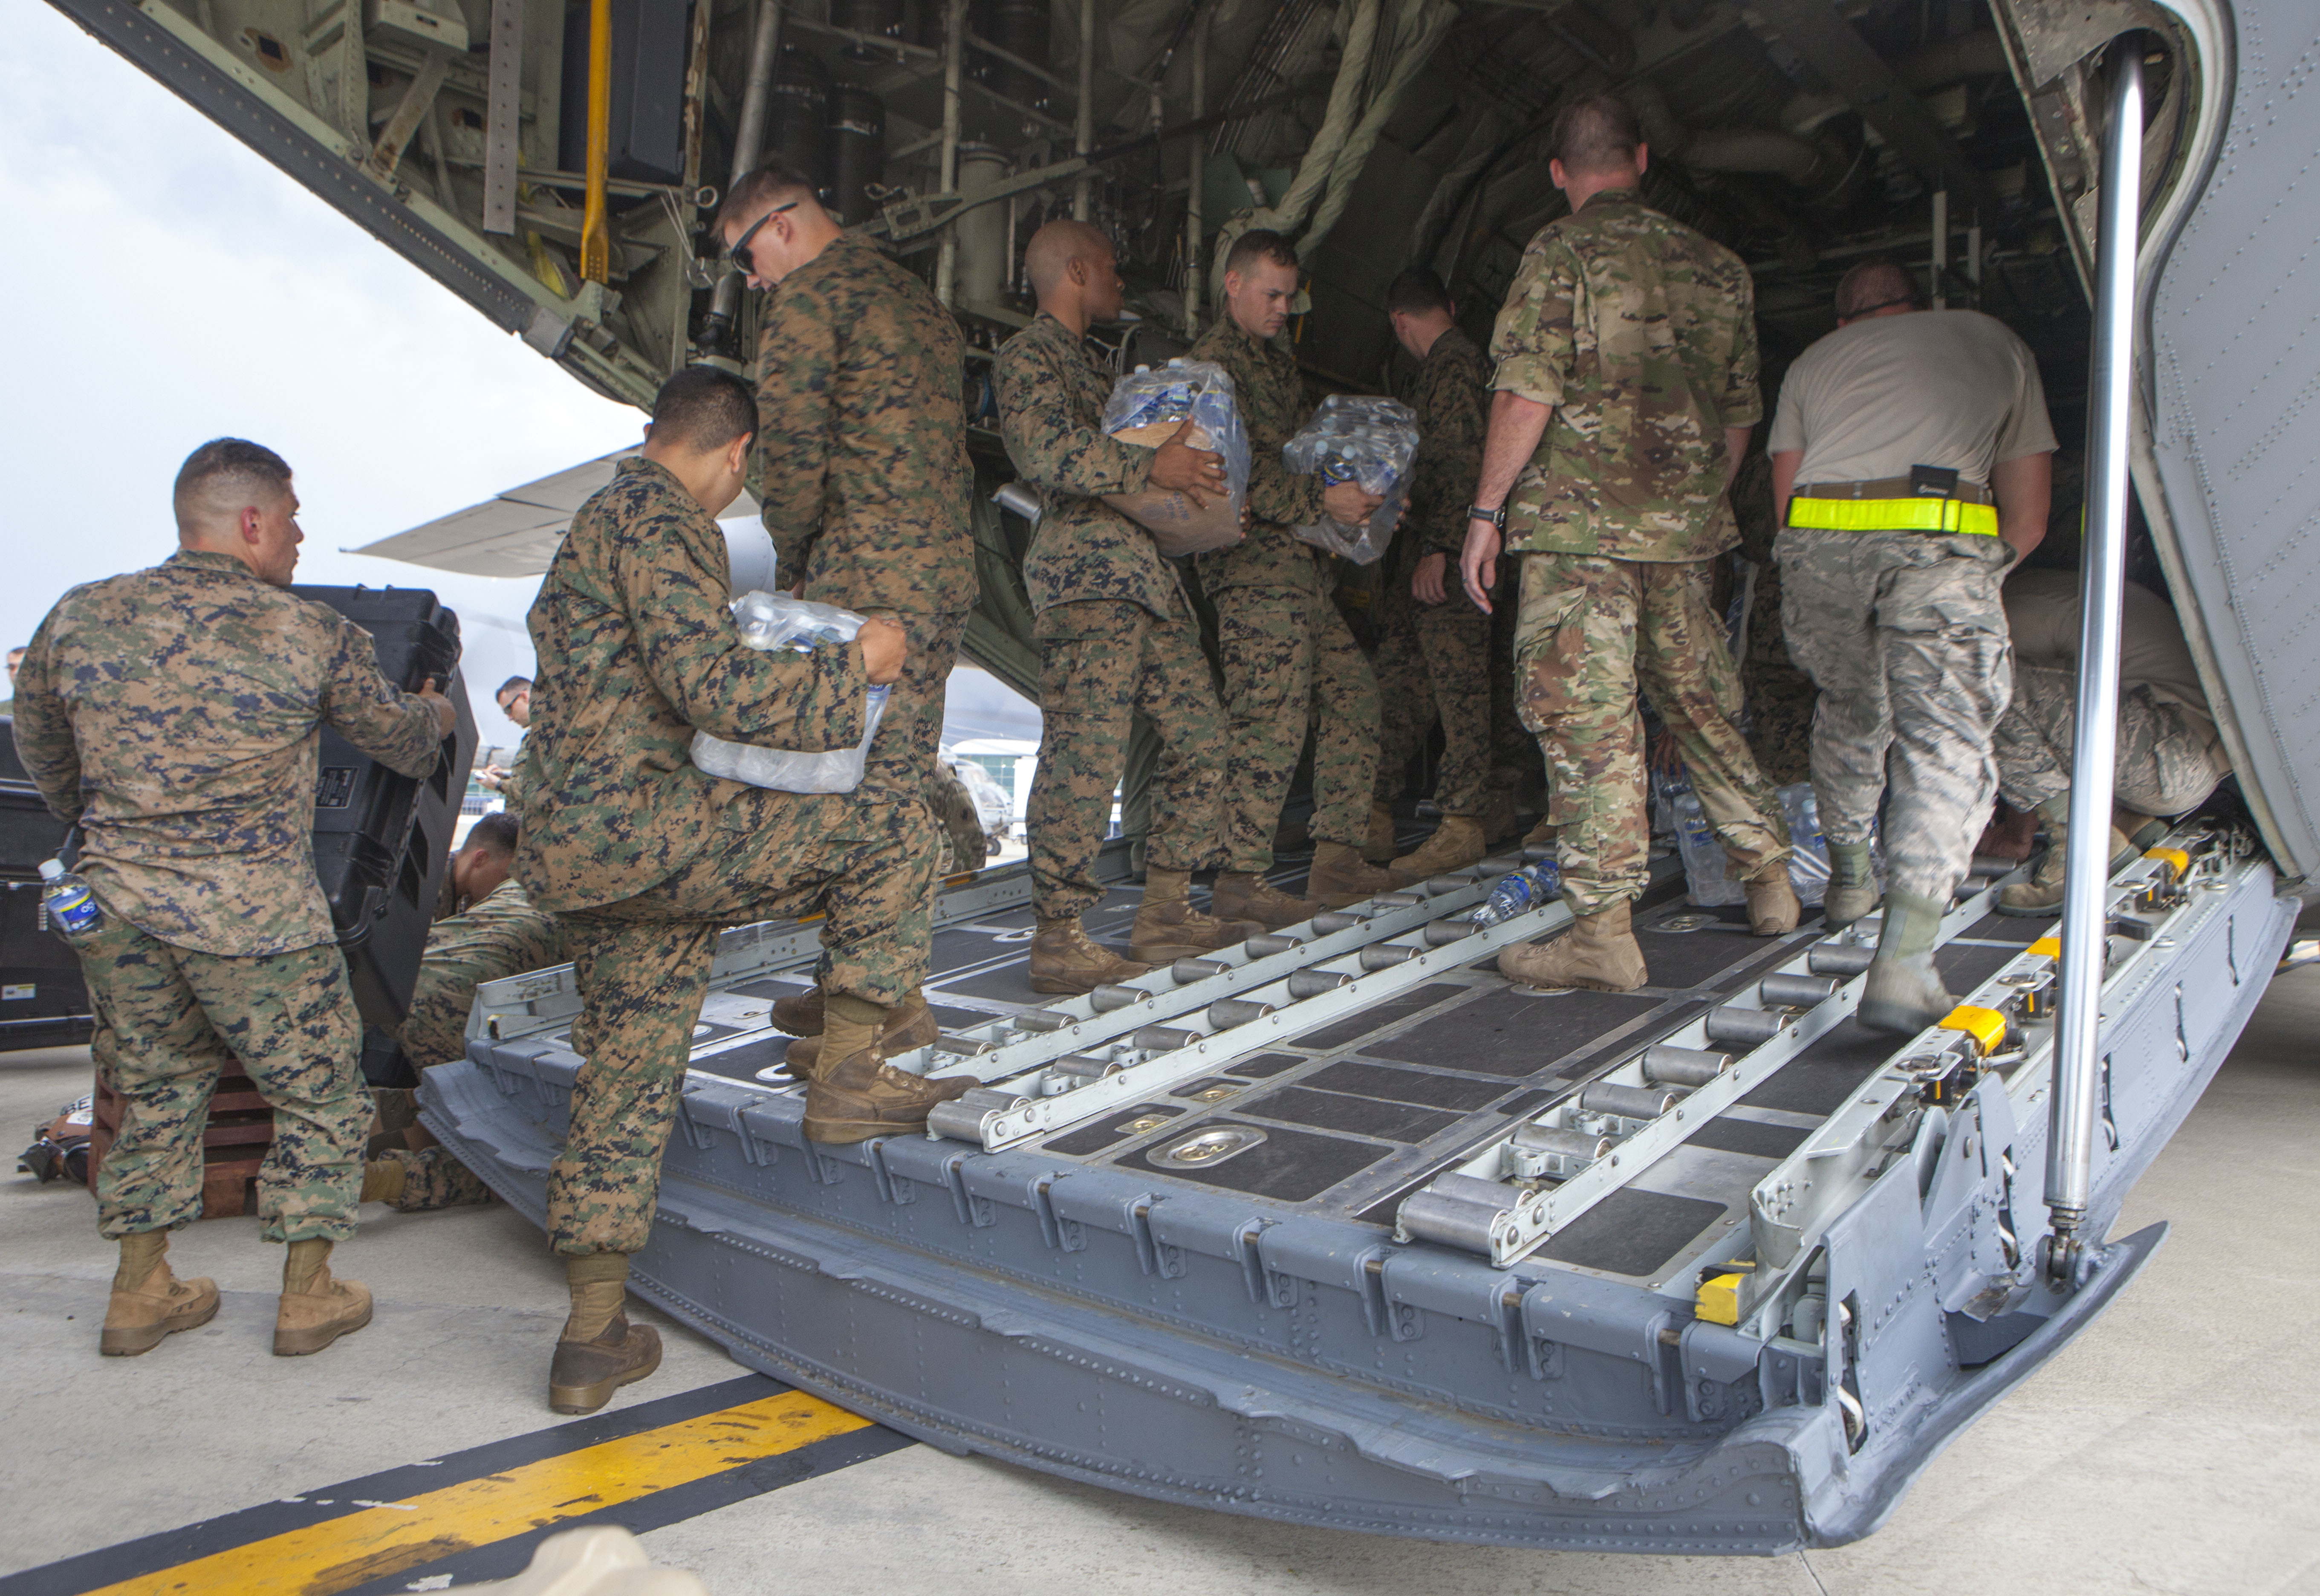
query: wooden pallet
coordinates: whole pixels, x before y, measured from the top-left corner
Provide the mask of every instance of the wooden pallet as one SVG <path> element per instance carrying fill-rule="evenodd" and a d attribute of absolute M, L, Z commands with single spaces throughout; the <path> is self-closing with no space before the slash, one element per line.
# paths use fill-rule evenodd
<path fill-rule="evenodd" d="M 212 1097 L 203 1137 L 204 1162 L 200 1219 L 237 1216 L 255 1211 L 254 1182 L 274 1137 L 273 1109 L 237 1066 L 223 1075 Z M 126 1099 L 99 1080 L 95 1086 L 88 1170 L 91 1188 L 94 1192 L 99 1166 L 119 1131 Z"/>

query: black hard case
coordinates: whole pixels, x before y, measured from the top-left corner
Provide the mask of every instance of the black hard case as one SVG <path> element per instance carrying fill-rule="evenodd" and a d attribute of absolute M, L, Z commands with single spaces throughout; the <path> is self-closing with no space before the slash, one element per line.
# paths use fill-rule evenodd
<path fill-rule="evenodd" d="M 93 1017 L 77 957 L 62 939 L 50 932 L 43 909 L 38 864 L 57 855 L 68 828 L 50 812 L 16 757 L 11 718 L 0 715 L 0 1051 L 78 1044 L 93 1034 Z"/>

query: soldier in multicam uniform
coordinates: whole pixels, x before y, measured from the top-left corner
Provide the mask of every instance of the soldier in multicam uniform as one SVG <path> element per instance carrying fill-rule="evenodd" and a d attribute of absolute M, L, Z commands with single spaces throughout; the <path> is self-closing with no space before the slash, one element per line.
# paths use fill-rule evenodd
<path fill-rule="evenodd" d="M 454 721 L 453 706 L 431 689 L 406 694 L 380 676 L 370 635 L 326 607 L 288 593 L 301 539 L 289 467 L 262 446 L 226 438 L 197 449 L 178 473 L 174 497 L 181 549 L 161 566 L 75 588 L 56 604 L 31 644 L 17 683 L 14 734 L 20 757 L 51 810 L 81 829 L 79 867 L 104 914 L 99 926 L 73 935 L 98 1020 L 93 1050 L 100 1081 L 128 1100 L 120 1134 L 98 1168 L 100 1231 L 120 1242 L 120 1259 L 99 1347 L 107 1355 L 140 1354 L 214 1315 L 219 1295 L 208 1279 L 176 1280 L 165 1258 L 168 1233 L 199 1216 L 204 1111 L 227 1064 L 235 1061 L 274 1108 L 274 1138 L 258 1178 L 263 1237 L 289 1244 L 273 1350 L 310 1354 L 369 1321 L 369 1292 L 328 1269 L 332 1243 L 354 1234 L 360 1153 L 369 1115 L 358 1070 L 360 1022 L 312 854 L 311 820 L 322 726 L 405 776 L 431 775 Z"/>
<path fill-rule="evenodd" d="M 2159 817 L 2180 817 L 2205 802 L 2232 766 L 2178 618 L 2164 599 L 2131 581 L 2123 588 L 2111 862 L 2114 872 L 2165 834 Z M 2015 657 L 2014 693 L 1993 736 L 1999 792 L 2015 809 L 2035 812 L 2047 825 L 2052 845 L 2030 881 L 2002 887 L 1995 905 L 2000 914 L 2042 918 L 2061 912 L 2083 603 L 2075 573 L 2024 569 L 2006 582 L 2003 597 Z"/>
<path fill-rule="evenodd" d="M 1462 568 L 1469 594 L 1482 605 L 1503 540 L 1523 553 L 1516 665 L 1525 718 L 1546 751 L 1564 897 L 1576 918 L 1569 935 L 1545 946 L 1512 946 L 1499 960 L 1504 973 L 1536 985 L 1631 990 L 1648 979 L 1629 913 L 1647 878 L 1648 823 L 1636 695 L 1638 681 L 1676 739 L 1704 810 L 1745 889 L 1752 930 L 1769 937 L 1794 929 L 1800 909 L 1788 878 L 1789 839 L 1780 805 L 1732 721 L 1738 707 L 1736 673 L 1709 599 L 1712 560 L 1736 541 L 1726 491 L 1759 413 L 1752 285 L 1745 265 L 1727 250 L 1641 204 L 1636 193 L 1648 155 L 1629 107 L 1614 95 L 1595 94 L 1569 104 L 1556 117 L 1551 175 L 1572 208 L 1532 240 L 1495 326 L 1496 396 Z"/>
<path fill-rule="evenodd" d="M 1041 654 L 1044 736 L 1027 808 L 1038 927 L 1030 950 L 1029 984 L 1038 993 L 1082 993 L 1142 975 L 1155 963 L 1205 954 L 1242 940 L 1259 926 L 1210 918 L 1190 903 L 1191 873 L 1219 863 L 1224 727 L 1190 601 L 1148 533 L 1099 496 L 1161 488 L 1221 497 L 1227 492 L 1219 456 L 1181 442 L 1183 431 L 1155 449 L 1114 440 L 1101 430 L 1101 411 L 1112 382 L 1083 342 L 1090 322 L 1119 316 L 1123 289 L 1109 238 L 1087 223 L 1052 221 L 1031 239 L 1025 260 L 1041 306 L 1038 319 L 1002 347 L 997 366 L 1001 424 L 1010 458 L 1044 507 L 1023 570 Z M 1093 870 L 1125 764 L 1131 714 L 1139 707 L 1153 720 L 1163 745 L 1153 793 L 1146 893 L 1130 934 L 1132 963 L 1090 940 L 1080 918 L 1106 894 Z"/>
<path fill-rule="evenodd" d="M 1761 771 L 1777 788 L 1809 779 L 1811 725 L 1817 691 L 1789 657 L 1781 619 L 1780 567 L 1772 552 L 1777 530 L 1772 499 L 1772 464 L 1766 452 L 1753 449 L 1739 469 L 1729 494 L 1738 528 L 1740 554 L 1753 567 L 1740 667 L 1742 694 L 1749 719 L 1748 744 Z"/>
<path fill-rule="evenodd" d="M 1388 289 L 1387 306 L 1398 341 L 1421 366 L 1411 397 L 1420 440 L 1411 471 L 1409 508 L 1379 596 L 1377 670 L 1382 735 L 1371 841 L 1382 829 L 1392 871 L 1414 882 L 1472 865 L 1485 856 L 1491 788 L 1491 762 L 1490 618 L 1445 581 L 1451 562 L 1464 547 L 1465 513 L 1480 473 L 1490 370 L 1482 353 L 1454 322 L 1454 306 L 1438 277 L 1428 268 L 1402 273 Z M 1436 833 L 1410 855 L 1391 858 L 1391 806 L 1437 712 L 1445 743 L 1435 797 L 1444 817 Z"/>
<path fill-rule="evenodd" d="M 980 871 L 989 857 L 991 845 L 974 796 L 956 769 L 945 759 L 937 758 L 925 797 L 948 842 L 948 854 L 942 875 Z"/>
<path fill-rule="evenodd" d="M 918 794 L 865 781 L 855 793 L 800 796 L 710 777 L 686 754 L 697 728 L 730 740 L 807 751 L 854 747 L 863 736 L 868 686 L 900 676 L 906 642 L 896 621 L 870 620 L 854 642 L 798 653 L 747 648 L 731 614 L 727 546 L 714 519 L 740 492 L 757 414 L 748 387 L 722 371 L 694 366 L 663 385 L 644 450 L 583 507 L 552 562 L 529 618 L 539 672 L 526 764 L 533 777 L 515 868 L 532 902 L 562 920 L 583 1008 L 571 1039 L 586 1061 L 574 1082 L 568 1137 L 548 1177 L 547 1225 L 572 1285 L 573 1306 L 549 1373 L 550 1403 L 557 1411 L 591 1411 L 658 1364 L 658 1338 L 622 1311 L 629 1258 L 649 1237 L 660 1162 L 720 928 L 741 921 L 823 912 L 820 972 L 826 1014 L 820 1056 L 806 1070 L 805 1133 L 813 1140 L 849 1142 L 922 1126 L 929 1109 L 973 1082 L 929 1082 L 887 1066 L 875 1038 L 914 1029 L 889 1020 L 923 978 L 938 832 Z"/>
<path fill-rule="evenodd" d="M 1330 516 L 1347 524 L 1364 521 L 1381 501 L 1355 485 L 1288 473 L 1280 451 L 1310 415 L 1294 355 L 1277 340 L 1300 284 L 1296 256 L 1281 234 L 1255 229 L 1228 250 L 1223 276 L 1225 313 L 1194 345 L 1190 358 L 1220 364 L 1230 376 L 1253 453 L 1249 495 L 1252 525 L 1244 542 L 1198 556 L 1200 580 L 1217 611 L 1228 730 L 1224 796 L 1226 865 L 1212 892 L 1215 913 L 1277 928 L 1308 919 L 1317 906 L 1339 907 L 1398 885 L 1398 878 L 1362 860 L 1378 758 L 1378 704 L 1374 676 L 1330 595 L 1335 557 L 1293 538 L 1289 528 Z M 1291 899 L 1264 880 L 1288 786 L 1301 754 L 1309 722 L 1315 736 L 1310 902 Z"/>
<path fill-rule="evenodd" d="M 1788 653 L 1821 689 L 1813 728 L 1812 775 L 1832 867 L 1824 922 L 1846 925 L 1879 904 L 1868 849 L 1881 810 L 1887 877 L 1878 951 L 1866 976 L 1857 1019 L 1872 1030 L 1914 1035 L 1954 1006 L 1932 958 L 1939 925 L 1989 818 L 1997 784 L 1991 739 L 2011 694 L 2012 667 L 2000 579 L 2045 534 L 2055 443 L 2034 356 L 2003 323 L 1975 311 L 1917 312 L 1909 273 L 1892 260 L 1871 260 L 1849 270 L 1836 291 L 1837 330 L 1805 350 L 1786 376 L 1770 441 Z"/>
<path fill-rule="evenodd" d="M 965 442 L 963 342 L 956 323 L 920 280 L 863 237 L 844 233 L 815 198 L 812 181 L 775 157 L 736 184 L 718 214 L 721 235 L 752 286 L 769 289 L 760 315 L 758 486 L 763 515 L 786 582 L 802 577 L 801 597 L 896 621 L 906 630 L 910 652 L 871 747 L 865 783 L 921 795 L 933 777 L 948 678 L 978 590 L 970 518 L 973 474 Z M 786 1002 L 776 1020 L 819 1034 L 821 993 Z"/>

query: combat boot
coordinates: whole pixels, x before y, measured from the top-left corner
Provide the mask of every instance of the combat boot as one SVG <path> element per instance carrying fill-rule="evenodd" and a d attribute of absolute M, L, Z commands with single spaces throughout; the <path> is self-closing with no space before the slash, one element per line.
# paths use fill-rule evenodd
<path fill-rule="evenodd" d="M 1486 799 L 1484 811 L 1478 821 L 1486 843 L 1513 836 L 1518 822 L 1515 803 L 1510 792 L 1500 786 L 1493 786 Z"/>
<path fill-rule="evenodd" d="M 1877 908 L 1880 894 L 1874 879 L 1869 843 L 1846 844 L 1831 841 L 1826 844 L 1830 865 L 1830 879 L 1826 889 L 1822 904 L 1824 929 L 1831 932 L 1849 926 Z"/>
<path fill-rule="evenodd" d="M 625 1316 L 625 1284 L 630 1261 L 624 1253 L 597 1253 L 571 1257 L 566 1264 L 572 1308 L 552 1357 L 548 1404 L 557 1414 L 589 1414 L 602 1408 L 618 1387 L 646 1378 L 657 1368 L 661 1356 L 661 1340 L 652 1326 L 630 1324 Z"/>
<path fill-rule="evenodd" d="M 980 1084 L 975 1077 L 963 1074 L 932 1080 L 893 1068 L 876 1047 L 865 1047 L 852 1054 L 826 1070 L 808 1086 L 803 1127 L 808 1140 L 827 1144 L 851 1144 L 879 1136 L 922 1132 L 932 1107 L 955 1099 Z"/>
<path fill-rule="evenodd" d="M 1126 960 L 1088 939 L 1077 915 L 1050 919 L 1041 916 L 1030 948 L 1029 984 L 1032 991 L 1047 994 L 1083 994 L 1101 985 L 1120 984 L 1149 973 L 1151 966 Z"/>
<path fill-rule="evenodd" d="M 100 1336 L 100 1354 L 109 1356 L 137 1356 L 150 1350 L 171 1334 L 205 1325 L 217 1312 L 221 1298 L 212 1279 L 177 1280 L 165 1260 L 168 1232 L 159 1229 L 120 1238 L 120 1258 Z"/>
<path fill-rule="evenodd" d="M 1445 816 L 1431 838 L 1409 854 L 1391 860 L 1391 870 L 1406 884 L 1467 867 L 1480 861 L 1488 852 L 1484 827 L 1479 820 L 1467 816 Z"/>
<path fill-rule="evenodd" d="M 1559 841 L 1559 826 L 1552 821 L 1551 816 L 1544 816 L 1521 838 L 1521 847 L 1526 848 L 1553 847 Z"/>
<path fill-rule="evenodd" d="M 825 1023 L 824 994 L 818 984 L 804 993 L 789 995 L 775 1000 L 771 1008 L 770 1020 L 775 1027 L 793 1037 L 817 1037 L 822 1032 Z"/>
<path fill-rule="evenodd" d="M 1394 815 L 1390 806 L 1381 803 L 1373 803 L 1367 834 L 1360 850 L 1363 859 L 1371 864 L 1383 866 L 1392 860 L 1398 849 Z"/>
<path fill-rule="evenodd" d="M 1284 894 L 1260 874 L 1252 872 L 1219 872 L 1211 893 L 1212 912 L 1219 918 L 1254 921 L 1270 930 L 1278 930 L 1309 920 L 1319 905 Z"/>
<path fill-rule="evenodd" d="M 1803 911 L 1794 890 L 1786 861 L 1766 870 L 1758 877 L 1743 881 L 1751 933 L 1758 937 L 1776 937 L 1795 930 Z"/>
<path fill-rule="evenodd" d="M 1890 1035 L 1912 1036 L 1942 1020 L 1956 1005 L 1934 962 L 1934 949 L 1944 912 L 1944 905 L 1913 893 L 1890 890 L 1885 895 L 1879 947 L 1867 972 L 1856 1019 L 1865 1030 Z"/>
<path fill-rule="evenodd" d="M 2169 829 L 2168 821 L 2119 806 L 2115 808 L 2113 821 L 2115 830 L 2125 839 L 2138 856 L 2143 851 L 2155 847 L 2163 839 Z"/>
<path fill-rule="evenodd" d="M 1994 902 L 1997 913 L 2014 917 L 2044 918 L 2060 915 L 2065 891 L 2068 827 L 2066 815 L 2045 819 L 2051 844 L 2027 883 L 2018 883 L 2001 887 Z M 2138 856 L 2136 848 L 2116 823 L 2109 830 L 2110 854 L 2106 875 L 2114 875 Z"/>
<path fill-rule="evenodd" d="M 1502 949 L 1498 961 L 1500 971 L 1512 979 L 1540 989 L 1581 988 L 1615 992 L 1632 991 L 1645 984 L 1648 975 L 1644 955 L 1633 933 L 1630 902 L 1625 898 L 1596 913 L 1576 917 L 1566 933 L 1544 944 L 1517 944 Z"/>
<path fill-rule="evenodd" d="M 890 1056 L 933 1044 L 941 1033 L 922 994 L 915 993 L 902 1004 L 895 1007 L 874 1033 L 877 1045 Z M 790 1043 L 784 1057 L 792 1075 L 801 1080 L 811 1079 L 823 1048 L 826 1036 L 820 1027 L 814 1034 L 805 1035 Z"/>
<path fill-rule="evenodd" d="M 341 1336 L 360 1329 L 370 1322 L 374 1305 L 369 1289 L 358 1282 L 334 1279 L 327 1265 L 333 1245 L 327 1239 L 309 1238 L 289 1242 L 273 1345 L 275 1356 L 305 1356 L 322 1350 Z"/>
<path fill-rule="evenodd" d="M 1147 870 L 1144 899 L 1130 931 L 1130 950 L 1135 959 L 1155 966 L 1184 957 L 1195 957 L 1237 944 L 1264 929 L 1254 920 L 1224 920 L 1196 910 L 1189 901 L 1190 872 Z"/>
<path fill-rule="evenodd" d="M 1365 864 L 1353 846 L 1340 842 L 1317 841 L 1307 887 L 1307 899 L 1326 908 L 1340 910 L 1384 892 L 1398 890 L 1405 882 L 1393 872 Z"/>

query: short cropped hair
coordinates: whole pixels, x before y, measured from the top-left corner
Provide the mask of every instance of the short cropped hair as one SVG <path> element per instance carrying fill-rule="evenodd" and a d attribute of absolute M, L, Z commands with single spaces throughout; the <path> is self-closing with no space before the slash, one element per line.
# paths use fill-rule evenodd
<path fill-rule="evenodd" d="M 735 183 L 720 207 L 714 223 L 720 231 L 730 224 L 748 220 L 757 213 L 792 199 L 811 200 L 819 204 L 818 190 L 811 178 L 777 153 L 770 156 Z"/>
<path fill-rule="evenodd" d="M 518 675 L 507 679 L 494 690 L 494 697 L 495 702 L 503 702 L 512 693 L 519 689 L 531 689 L 534 685 L 532 679 Z"/>
<path fill-rule="evenodd" d="M 249 440 L 222 437 L 201 445 L 185 460 L 173 486 L 173 511 L 181 526 L 197 512 L 200 500 L 227 494 L 248 494 L 252 501 L 271 502 L 288 491 L 293 473 L 287 464 L 273 451 Z"/>
<path fill-rule="evenodd" d="M 650 432 L 655 442 L 674 443 L 699 454 L 723 449 L 738 439 L 755 439 L 759 419 L 755 396 L 748 385 L 733 374 L 713 366 L 697 364 L 682 368 L 665 382 L 655 397 Z"/>
<path fill-rule="evenodd" d="M 1447 313 L 1454 309 L 1450 295 L 1439 275 L 1429 268 L 1413 268 L 1401 273 L 1393 279 L 1387 291 L 1386 307 L 1390 313 L 1417 314 L 1437 310 Z"/>
<path fill-rule="evenodd" d="M 1299 263 L 1293 246 L 1284 235 L 1273 230 L 1255 229 L 1241 235 L 1228 252 L 1223 270 L 1228 273 L 1245 273 L 1259 259 L 1276 265 L 1295 268 Z"/>
<path fill-rule="evenodd" d="M 468 832 L 464 847 L 481 847 L 490 853 L 503 858 L 512 858 L 520 841 L 521 829 L 519 816 L 505 811 L 488 812 L 478 818 Z"/>
<path fill-rule="evenodd" d="M 1835 294 L 1835 314 L 1846 321 L 1898 304 L 1917 303 L 1916 281 L 1907 267 L 1888 255 L 1867 258 L 1852 267 L 1841 278 Z"/>
<path fill-rule="evenodd" d="M 1552 153 L 1571 172 L 1596 174 L 1632 163 L 1636 149 L 1644 140 L 1635 112 L 1624 98 L 1609 89 L 1581 95 L 1560 108 L 1550 131 Z"/>

